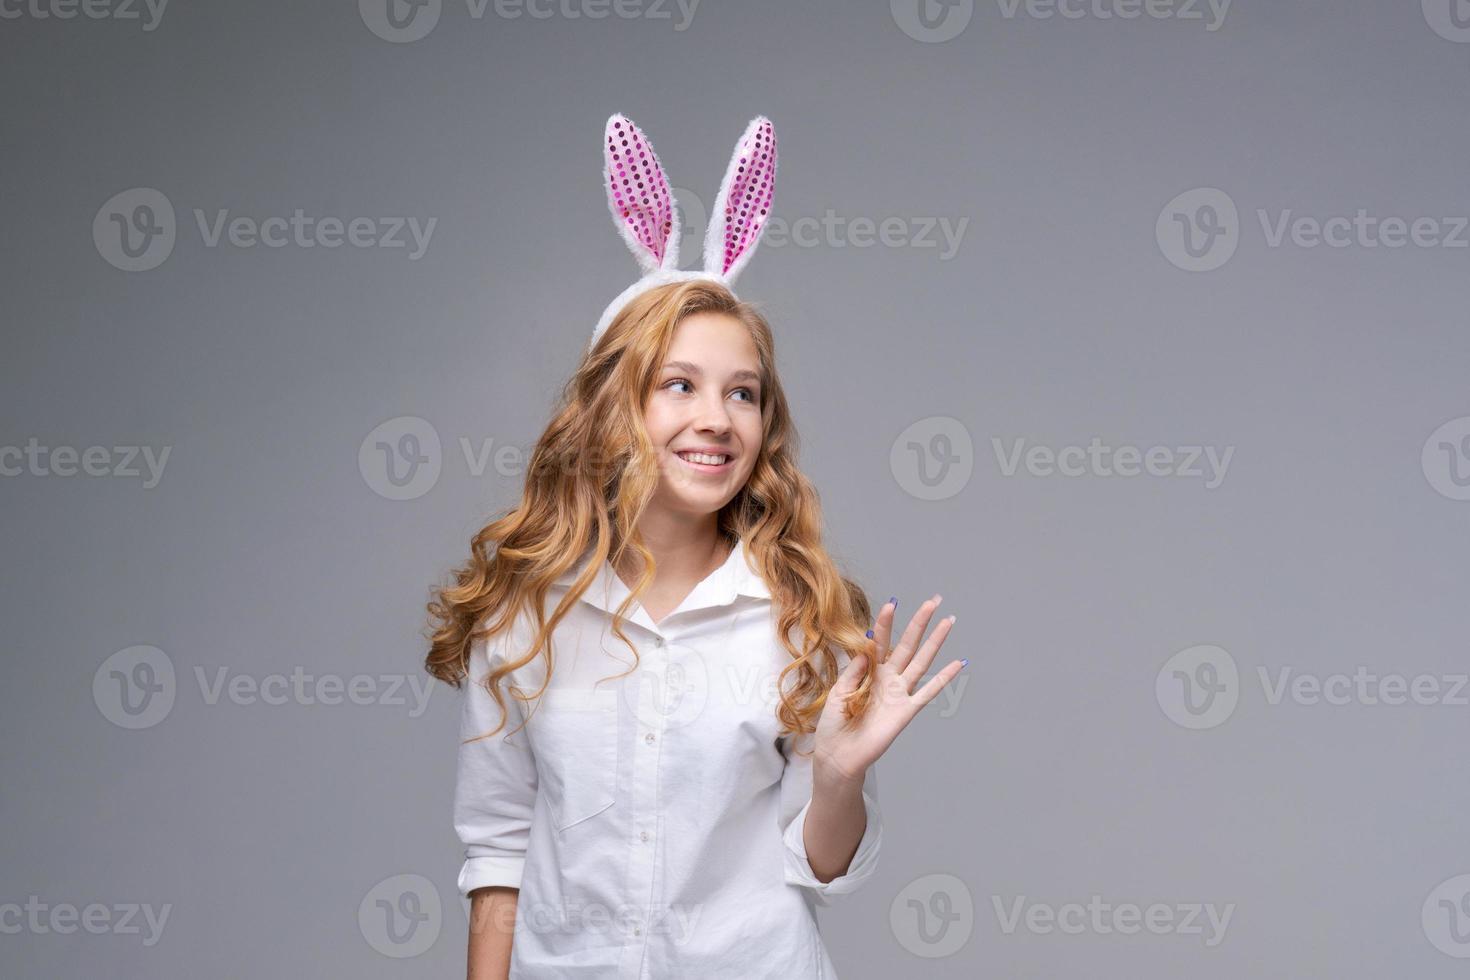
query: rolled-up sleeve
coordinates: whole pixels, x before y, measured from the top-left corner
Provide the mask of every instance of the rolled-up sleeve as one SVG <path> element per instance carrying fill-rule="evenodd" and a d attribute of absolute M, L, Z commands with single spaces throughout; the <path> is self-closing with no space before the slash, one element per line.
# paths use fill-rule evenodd
<path fill-rule="evenodd" d="M 814 736 L 808 732 L 793 744 L 793 736 L 787 735 L 780 740 L 786 762 L 780 785 L 780 804 L 786 882 L 809 890 L 818 905 L 830 906 L 837 897 L 855 891 L 876 872 L 882 835 L 881 815 L 877 805 L 876 764 L 869 767 L 864 777 L 862 797 L 866 815 L 866 826 L 846 872 L 827 882 L 819 880 L 809 862 L 804 841 L 805 824 L 812 797 L 812 757 L 793 751 L 810 752 Z"/>
<path fill-rule="evenodd" d="M 503 632 L 487 641 L 481 640 L 472 648 L 461 716 L 461 743 L 459 747 L 454 812 L 455 828 L 465 847 L 466 858 L 458 878 L 459 891 L 466 896 L 475 889 L 488 886 L 520 887 L 538 786 L 535 762 L 526 732 L 522 727 L 521 703 L 505 690 L 505 678 L 501 678 L 508 714 L 505 726 L 493 735 L 479 739 L 498 724 L 502 712 L 482 682 L 490 668 L 490 655 L 496 654 Z"/>

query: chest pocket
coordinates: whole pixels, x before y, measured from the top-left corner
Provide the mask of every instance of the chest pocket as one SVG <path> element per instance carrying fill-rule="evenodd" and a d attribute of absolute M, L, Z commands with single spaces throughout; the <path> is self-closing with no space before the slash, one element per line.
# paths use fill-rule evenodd
<path fill-rule="evenodd" d="M 548 809 L 558 832 L 599 814 L 614 803 L 618 761 L 619 699 L 616 688 L 605 683 L 596 688 L 552 686 L 543 693 L 527 725 L 539 773 L 545 789 Z"/>

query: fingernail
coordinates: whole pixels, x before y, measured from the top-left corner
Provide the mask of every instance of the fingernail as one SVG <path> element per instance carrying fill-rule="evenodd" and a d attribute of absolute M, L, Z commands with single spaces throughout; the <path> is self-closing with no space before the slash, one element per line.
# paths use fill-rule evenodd
<path fill-rule="evenodd" d="M 873 631 L 870 629 L 866 631 L 866 637 L 871 639 L 874 635 Z"/>
<path fill-rule="evenodd" d="M 896 597 L 890 597 L 889 602 L 893 605 L 896 612 L 897 601 Z"/>
<path fill-rule="evenodd" d="M 961 667 L 967 666 L 969 662 L 968 658 L 961 660 Z"/>

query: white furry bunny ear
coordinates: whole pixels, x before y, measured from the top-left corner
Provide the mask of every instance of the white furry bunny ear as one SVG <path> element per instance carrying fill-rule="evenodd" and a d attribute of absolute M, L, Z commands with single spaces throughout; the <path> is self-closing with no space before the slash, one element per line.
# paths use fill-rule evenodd
<path fill-rule="evenodd" d="M 712 210 L 704 246 L 704 272 L 732 283 L 753 255 L 766 222 L 773 196 L 777 156 L 773 124 L 765 116 L 759 116 L 750 122 L 742 138 L 736 145 Z"/>
<path fill-rule="evenodd" d="M 680 218 L 668 181 L 647 137 L 622 114 L 614 114 L 607 122 L 604 150 L 604 177 L 613 221 L 641 267 L 643 275 L 607 305 L 593 331 L 589 352 L 622 309 L 638 295 L 657 286 L 678 281 L 712 280 L 729 288 L 749 260 L 764 229 L 773 194 L 776 163 L 774 128 L 764 115 L 752 120 L 734 151 L 714 205 L 704 243 L 704 269 L 684 271 L 678 269 Z"/>
<path fill-rule="evenodd" d="M 614 114 L 608 120 L 606 130 L 604 170 L 609 206 L 614 222 L 645 275 L 658 271 L 678 269 L 679 219 L 670 186 L 649 140 L 633 122 L 621 114 Z"/>

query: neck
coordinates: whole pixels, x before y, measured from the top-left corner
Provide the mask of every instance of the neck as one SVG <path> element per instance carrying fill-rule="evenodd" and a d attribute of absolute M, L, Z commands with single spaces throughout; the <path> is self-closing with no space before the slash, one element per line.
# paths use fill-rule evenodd
<path fill-rule="evenodd" d="M 660 520 L 647 514 L 638 527 L 640 536 L 653 557 L 656 567 L 656 581 L 668 576 L 678 580 L 691 579 L 698 582 L 724 562 L 732 551 L 719 531 L 713 514 L 693 523 L 676 518 Z M 641 570 L 635 553 L 630 552 L 625 555 L 624 567 L 618 567 L 618 573 L 627 583 L 636 579 Z"/>

